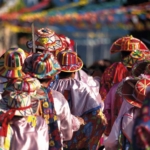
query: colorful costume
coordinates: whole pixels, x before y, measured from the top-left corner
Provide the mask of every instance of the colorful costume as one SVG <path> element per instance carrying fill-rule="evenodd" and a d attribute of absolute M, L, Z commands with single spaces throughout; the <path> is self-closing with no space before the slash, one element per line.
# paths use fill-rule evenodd
<path fill-rule="evenodd" d="M 133 149 L 138 150 L 144 150 L 142 149 L 146 150 L 150 149 L 150 141 L 149 137 L 150 129 L 150 123 L 149 119 L 150 115 L 150 101 L 149 96 L 143 101 L 143 105 L 140 111 L 140 113 L 138 117 L 136 118 L 133 129 L 132 136 L 133 145 Z M 148 92 L 147 93 L 148 95 Z"/>
<path fill-rule="evenodd" d="M 127 69 L 122 63 L 123 62 L 117 62 L 115 63 L 114 63 L 109 67 L 105 70 L 101 78 L 100 83 L 100 93 L 102 97 L 102 100 L 105 101 L 106 97 L 106 96 L 108 93 L 110 89 L 113 85 L 122 81 L 122 79 L 123 79 L 129 75 L 129 73 Z"/>
<path fill-rule="evenodd" d="M 146 59 L 150 57 L 150 53 L 148 49 L 142 41 L 131 36 L 126 36 L 128 37 L 123 37 L 118 39 L 118 40 L 113 43 L 110 49 L 111 53 L 121 52 L 123 57 L 122 58 L 121 62 L 118 62 L 113 64 L 109 67 L 107 68 L 102 77 L 100 83 L 100 93 L 104 101 L 105 107 L 104 112 L 108 119 L 108 125 L 105 131 L 105 135 L 107 135 L 108 136 L 111 130 L 113 124 L 115 120 L 118 115 L 122 102 L 122 97 L 116 93 L 117 94 L 112 93 L 116 91 L 117 85 L 118 84 L 126 77 L 130 75 L 130 71 L 129 73 L 128 68 L 131 69 L 134 64 L 141 60 L 142 60 Z"/>
<path fill-rule="evenodd" d="M 45 52 L 43 53 L 49 52 L 54 53 L 52 54 L 56 57 L 59 52 L 65 50 L 65 46 L 66 47 L 64 43 L 61 38 L 61 37 L 58 36 L 54 31 L 49 29 L 50 28 L 40 28 L 42 29 L 37 29 L 35 32 L 35 46 L 36 52 Z M 27 41 L 27 46 L 29 49 L 33 49 L 33 41 L 31 40 L 29 41 Z"/>
<path fill-rule="evenodd" d="M 126 101 L 123 101 L 120 111 L 117 118 L 114 123 L 111 131 L 108 137 L 104 142 L 105 148 L 109 150 L 110 149 L 114 149 L 119 146 L 126 148 L 126 143 L 123 143 L 122 140 L 119 144 L 120 137 L 119 139 L 119 136 L 122 135 L 127 139 L 129 146 L 132 142 L 132 128 L 134 124 L 135 118 L 136 118 L 138 114 L 144 99 L 146 95 L 146 93 L 145 91 L 147 86 L 149 86 L 150 82 L 150 80 L 146 79 L 147 78 L 138 79 L 130 78 L 126 78 L 128 79 L 124 80 L 120 91 L 122 95 Z M 121 132 L 122 134 L 119 133 Z"/>
<path fill-rule="evenodd" d="M 97 95 L 99 95 L 100 83 L 99 85 L 100 78 L 97 76 L 93 77 L 88 75 L 89 74 L 85 74 L 87 73 L 82 70 L 79 70 L 79 71 L 75 73 L 75 79 L 76 79 L 85 83 L 85 85 L 86 83 L 88 87 L 89 86 L 93 92 Z"/>
<path fill-rule="evenodd" d="M 100 83 L 100 93 L 102 97 L 102 100 L 105 100 L 106 96 L 110 89 L 113 85 L 114 84 L 119 82 L 123 80 L 122 79 L 128 76 L 129 74 L 127 67 L 129 68 L 133 67 L 131 66 L 137 62 L 137 61 L 142 60 L 148 57 L 150 57 L 146 55 L 150 55 L 149 51 L 145 44 L 141 41 L 138 39 L 131 36 L 127 36 L 120 38 L 113 43 L 110 49 L 110 51 L 113 55 L 113 53 L 122 52 L 128 52 L 128 55 L 123 58 L 122 58 L 121 62 L 118 62 L 113 64 L 105 70 L 104 74 L 102 76 Z"/>
<path fill-rule="evenodd" d="M 23 77 L 27 76 L 23 73 L 22 68 L 22 66 L 26 57 L 25 53 L 22 49 L 18 48 L 14 48 L 16 49 L 11 49 L 7 51 L 6 52 L 4 55 L 4 61 L 3 65 L 0 66 L 0 75 L 3 77 L 12 79 L 13 78 Z"/>
<path fill-rule="evenodd" d="M 122 83 L 117 83 L 112 86 L 108 93 L 104 102 L 104 113 L 107 119 L 108 124 L 106 129 L 105 131 L 105 135 L 108 136 L 116 119 L 119 113 L 120 109 L 121 106 L 123 101 L 122 96 L 121 96 L 117 93 L 118 87 L 119 86 L 123 83 L 121 82 Z"/>
<path fill-rule="evenodd" d="M 64 143 L 66 144 L 68 149 L 79 149 L 86 148 L 92 150 L 94 150 L 99 147 L 99 141 L 101 136 L 104 131 L 106 122 L 104 122 L 105 119 L 102 113 L 103 107 L 103 103 L 99 94 L 95 93 L 88 85 L 81 81 L 71 78 L 63 78 L 65 79 L 60 79 L 56 82 L 53 83 L 52 89 L 56 90 L 60 92 L 65 96 L 68 101 L 71 111 L 73 115 L 82 117 L 85 120 L 86 124 L 80 127 L 80 129 L 76 132 L 74 132 L 73 137 L 70 141 Z M 83 64 L 81 60 L 77 56 L 75 52 L 68 51 L 64 51 L 58 54 L 58 60 L 61 66 L 63 72 L 74 72 L 81 69 L 81 68 Z"/>
<path fill-rule="evenodd" d="M 43 87 L 37 91 L 37 95 L 33 98 L 36 100 L 36 99 L 40 100 L 41 103 L 39 105 L 37 109 L 37 114 L 43 116 L 45 119 L 49 127 L 49 149 L 56 149 L 58 150 L 63 148 L 62 141 L 69 140 L 72 138 L 73 132 L 74 131 L 78 130 L 80 126 L 80 123 L 77 118 L 72 115 L 71 115 L 69 107 L 67 102 L 62 94 L 58 92 L 45 87 Z M 24 72 L 25 72 L 36 78 L 41 79 L 46 79 L 51 78 L 55 75 L 59 73 L 61 68 L 60 67 L 59 63 L 57 61 L 51 53 L 39 54 L 41 53 L 36 53 L 31 56 L 30 56 L 25 60 L 25 64 L 23 68 Z"/>
<path fill-rule="evenodd" d="M 125 101 L 124 100 L 120 109 L 120 111 L 117 118 L 116 119 L 112 127 L 111 131 L 109 135 L 104 141 L 104 145 L 106 150 L 114 150 L 119 149 L 122 145 L 123 147 L 123 142 L 121 141 L 120 143 L 120 137 L 118 136 L 122 135 L 119 133 L 122 132 L 121 126 L 123 129 L 124 127 L 122 127 L 122 122 L 123 118 L 124 115 L 129 113 L 128 111 L 133 108 L 133 106 L 129 104 Z M 133 116 L 130 116 L 133 114 L 129 114 L 131 115 L 127 115 L 133 118 Z M 130 123 L 126 122 L 126 126 Z M 133 127 L 128 127 L 128 129 L 132 128 Z"/>
<path fill-rule="evenodd" d="M 7 90 L 3 92 L 3 98 L 0 102 L 0 111 L 4 113 L 0 113 L 0 121 L 2 125 L 0 129 L 0 148 L 6 150 L 20 150 L 20 149 L 24 150 L 29 149 L 46 150 L 48 149 L 49 142 L 48 133 L 48 127 L 45 121 L 42 117 L 38 116 L 35 116 L 32 107 L 32 97 L 35 93 L 30 92 L 30 90 L 27 92 L 22 91 L 22 85 L 26 85 L 25 84 L 21 82 L 17 82 L 17 84 L 11 84 L 7 86 Z M 33 89 L 31 84 L 28 82 L 29 89 Z M 41 142 L 45 145 L 41 145 L 40 143 Z"/>

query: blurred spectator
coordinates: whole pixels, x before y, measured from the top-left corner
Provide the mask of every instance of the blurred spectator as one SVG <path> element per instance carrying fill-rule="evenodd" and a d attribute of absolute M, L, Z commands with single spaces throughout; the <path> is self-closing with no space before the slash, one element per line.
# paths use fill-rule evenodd
<path fill-rule="evenodd" d="M 106 59 L 103 59 L 95 62 L 88 68 L 90 72 L 92 72 L 91 76 L 92 75 L 93 76 L 97 76 L 101 77 L 106 68 L 110 66 L 112 63 L 110 60 Z"/>

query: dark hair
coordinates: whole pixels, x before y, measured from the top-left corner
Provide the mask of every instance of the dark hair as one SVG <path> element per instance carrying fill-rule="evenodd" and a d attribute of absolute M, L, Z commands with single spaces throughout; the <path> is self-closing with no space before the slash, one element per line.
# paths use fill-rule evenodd
<path fill-rule="evenodd" d="M 124 58 L 130 55 L 131 51 L 121 51 L 121 57 Z"/>
<path fill-rule="evenodd" d="M 63 72 L 63 71 L 59 73 L 59 78 L 61 79 L 69 77 L 71 77 L 71 75 L 75 72 Z"/>
<path fill-rule="evenodd" d="M 46 81 L 46 83 L 52 80 L 52 78 L 47 78 L 45 79 L 37 79 L 41 82 L 39 83 L 45 83 Z"/>
<path fill-rule="evenodd" d="M 43 50 L 39 49 L 36 49 L 36 53 L 43 53 Z"/>

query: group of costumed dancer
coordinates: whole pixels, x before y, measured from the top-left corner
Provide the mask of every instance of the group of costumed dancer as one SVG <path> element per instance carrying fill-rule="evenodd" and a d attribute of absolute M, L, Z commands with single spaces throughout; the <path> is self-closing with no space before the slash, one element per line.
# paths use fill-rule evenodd
<path fill-rule="evenodd" d="M 116 62 L 109 66 L 101 76 L 96 76 L 93 72 L 93 76 L 84 71 L 83 66 L 83 62 L 74 49 L 74 41 L 64 35 L 60 35 L 48 28 L 41 28 L 35 30 L 32 34 L 32 39 L 26 43 L 27 47 L 25 50 L 18 47 L 14 47 L 7 50 L 0 58 L 0 150 L 103 150 L 146 150 L 150 149 L 150 140 L 149 136 L 150 132 L 150 51 L 143 42 L 136 38 L 131 36 L 125 36 L 120 38 L 113 43 L 110 49 L 111 53 L 121 53 L 120 62 Z"/>

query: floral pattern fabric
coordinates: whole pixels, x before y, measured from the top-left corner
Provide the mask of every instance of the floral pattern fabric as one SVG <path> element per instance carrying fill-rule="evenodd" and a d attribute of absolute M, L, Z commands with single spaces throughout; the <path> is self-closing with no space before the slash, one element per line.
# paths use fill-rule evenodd
<path fill-rule="evenodd" d="M 72 139 L 69 141 L 63 143 L 66 145 L 67 145 L 68 150 L 77 150 L 81 149 L 96 150 L 100 145 L 100 139 L 105 129 L 105 123 L 103 121 L 103 117 L 101 112 L 99 111 L 101 110 L 93 110 L 95 111 L 82 115 L 84 116 L 80 116 L 84 119 L 85 123 L 85 125 L 82 125 L 78 131 L 74 132 Z"/>
<path fill-rule="evenodd" d="M 58 128 L 57 118 L 56 113 L 54 106 L 54 102 L 51 91 L 50 89 L 47 90 L 43 88 L 44 91 L 47 95 L 47 99 L 44 99 L 42 104 L 43 116 L 45 119 L 48 125 L 49 129 L 49 150 L 61 150 L 62 145 L 61 143 L 60 132 Z"/>

